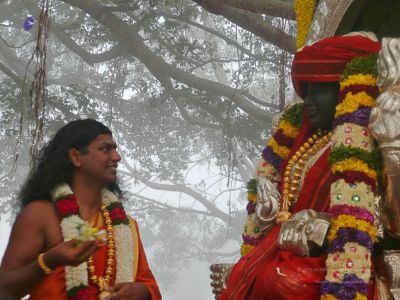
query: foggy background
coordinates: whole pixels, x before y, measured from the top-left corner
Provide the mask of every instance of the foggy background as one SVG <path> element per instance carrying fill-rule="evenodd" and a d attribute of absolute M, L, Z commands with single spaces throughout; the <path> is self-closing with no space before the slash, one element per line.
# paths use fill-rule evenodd
<path fill-rule="evenodd" d="M 270 133 L 271 120 L 291 97 L 289 67 L 295 47 L 293 1 L 276 1 L 268 7 L 256 7 L 255 1 L 224 1 L 224 5 L 214 0 L 107 1 L 93 0 L 52 0 L 50 4 L 50 25 L 46 51 L 47 79 L 47 97 L 44 109 L 43 141 L 39 141 L 38 146 L 48 141 L 62 125 L 79 118 L 95 118 L 111 128 L 123 159 L 118 166 L 119 182 L 124 192 L 124 204 L 127 211 L 137 220 L 148 259 L 164 299 L 213 300 L 210 284 L 210 264 L 218 262 L 235 262 L 239 257 L 242 228 L 246 213 L 246 183 L 251 177 L 260 153 Z M 35 126 L 34 115 L 35 109 L 29 93 L 34 74 L 36 61 L 32 54 L 36 45 L 41 0 L 0 0 L 0 259 L 4 253 L 12 223 L 19 208 L 17 193 L 29 170 L 29 151 Z"/>

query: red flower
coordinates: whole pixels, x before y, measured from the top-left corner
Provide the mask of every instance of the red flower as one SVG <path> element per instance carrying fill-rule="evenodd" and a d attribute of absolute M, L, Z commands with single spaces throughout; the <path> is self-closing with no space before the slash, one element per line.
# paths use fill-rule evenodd
<path fill-rule="evenodd" d="M 56 202 L 56 207 L 57 211 L 60 216 L 61 217 L 65 217 L 72 214 L 78 214 L 79 212 L 79 207 L 75 199 L 76 198 L 72 196 L 70 197 L 65 199 L 61 199 Z"/>
<path fill-rule="evenodd" d="M 68 297 L 69 300 L 85 300 L 89 298 L 88 288 L 80 288 L 76 291 L 75 295 L 71 296 Z"/>
<path fill-rule="evenodd" d="M 120 207 L 114 207 L 110 212 L 110 216 L 112 220 L 126 220 L 127 218 L 127 217 L 124 210 Z"/>

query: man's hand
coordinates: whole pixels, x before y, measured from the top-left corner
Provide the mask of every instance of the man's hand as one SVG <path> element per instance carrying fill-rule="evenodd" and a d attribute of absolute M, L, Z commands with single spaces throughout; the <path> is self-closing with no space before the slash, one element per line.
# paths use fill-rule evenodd
<path fill-rule="evenodd" d="M 148 289 L 144 283 L 138 282 L 125 282 L 127 283 L 123 283 L 117 284 L 107 289 L 110 293 L 113 293 L 106 299 L 109 300 L 149 300 L 150 298 L 150 294 Z"/>
<path fill-rule="evenodd" d="M 44 258 L 45 262 L 49 267 L 54 268 L 58 266 L 77 266 L 85 261 L 95 253 L 98 247 L 98 241 L 88 241 L 77 245 L 75 241 L 71 240 L 66 242 L 61 243 L 49 250 L 44 254 Z"/>

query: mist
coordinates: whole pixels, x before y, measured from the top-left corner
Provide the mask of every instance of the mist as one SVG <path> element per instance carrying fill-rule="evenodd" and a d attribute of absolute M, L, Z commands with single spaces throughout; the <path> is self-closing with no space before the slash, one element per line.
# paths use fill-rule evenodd
<path fill-rule="evenodd" d="M 271 122 L 292 96 L 288 75 L 295 31 L 293 22 L 278 16 L 252 13 L 239 8 L 232 8 L 238 15 L 214 14 L 212 10 L 193 1 L 108 1 L 80 0 L 50 1 L 48 34 L 44 53 L 46 78 L 41 102 L 36 102 L 32 83 L 37 83 L 38 56 L 33 55 L 37 46 L 41 1 L 31 0 L 0 1 L 0 259 L 4 252 L 13 222 L 20 209 L 18 194 L 32 164 L 31 149 L 41 149 L 63 125 L 75 119 L 92 118 L 101 121 L 111 129 L 122 159 L 118 167 L 119 183 L 123 192 L 123 203 L 128 213 L 137 221 L 150 266 L 159 285 L 164 300 L 213 300 L 209 268 L 212 263 L 237 261 L 240 257 L 241 236 L 246 215 L 247 194 L 246 183 L 252 176 L 258 159 L 271 130 Z M 275 28 L 281 36 L 279 43 L 269 35 L 258 35 L 238 18 L 240 14 L 260 18 L 260 28 Z M 42 125 L 38 137 L 38 117 Z"/>

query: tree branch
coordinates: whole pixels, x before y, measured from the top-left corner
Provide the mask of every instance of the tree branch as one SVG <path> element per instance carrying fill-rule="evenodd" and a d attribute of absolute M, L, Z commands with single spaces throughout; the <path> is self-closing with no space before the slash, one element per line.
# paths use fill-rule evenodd
<path fill-rule="evenodd" d="M 166 62 L 160 57 L 153 53 L 146 45 L 143 39 L 138 32 L 138 28 L 133 25 L 128 29 L 126 23 L 110 12 L 96 0 L 88 0 L 84 1 L 76 0 L 62 0 L 63 2 L 68 3 L 85 11 L 89 14 L 96 20 L 105 26 L 111 31 L 113 35 L 120 43 L 125 45 L 127 50 L 132 55 L 140 60 L 159 81 L 166 77 L 170 77 L 193 88 L 204 91 L 208 91 L 214 94 L 224 96 L 234 102 L 243 110 L 255 118 L 265 121 L 271 120 L 273 116 L 271 112 L 263 110 L 259 107 L 247 100 L 235 89 L 207 79 L 200 78 L 192 74 L 186 72 Z"/>
<path fill-rule="evenodd" d="M 118 44 L 109 50 L 99 54 L 95 54 L 91 53 L 84 49 L 80 46 L 68 35 L 62 30 L 60 28 L 59 24 L 52 22 L 50 29 L 65 46 L 80 57 L 87 63 L 91 65 L 109 60 L 115 58 L 119 56 L 124 52 L 122 48 Z M 38 7 L 30 0 L 21 0 L 24 4 L 32 14 L 37 15 L 40 13 Z M 66 27 L 63 24 L 62 27 Z"/>
<path fill-rule="evenodd" d="M 198 125 L 203 127 L 215 129 L 220 129 L 221 127 L 215 124 L 201 122 L 192 118 L 186 110 L 184 106 L 181 102 L 180 99 L 175 99 L 175 102 L 178 109 L 184 119 L 189 123 L 194 125 Z"/>
<path fill-rule="evenodd" d="M 19 87 L 22 87 L 23 83 L 21 79 L 9 69 L 3 64 L 0 61 L 0 70 L 6 74 L 9 77 L 16 82 Z"/>
<path fill-rule="evenodd" d="M 82 23 L 84 22 L 86 14 L 84 12 L 80 12 L 77 17 L 75 21 L 74 19 L 71 23 L 57 23 L 58 30 L 59 29 L 63 31 L 68 30 L 79 29 Z"/>
<path fill-rule="evenodd" d="M 174 206 L 163 203 L 160 202 L 151 198 L 140 195 L 136 193 L 133 193 L 133 195 L 144 200 L 155 204 L 163 207 L 164 209 L 177 211 L 185 213 L 189 213 L 199 215 L 203 215 L 209 217 L 213 217 L 213 216 L 210 212 L 206 211 L 197 210 L 189 208 L 176 207 Z"/>
<path fill-rule="evenodd" d="M 284 2 L 277 0 L 220 0 L 219 2 L 220 4 L 229 6 L 245 10 L 252 12 L 264 14 L 276 17 L 280 17 L 291 20 L 295 20 L 295 14 L 293 2 Z"/>
<path fill-rule="evenodd" d="M 295 53 L 296 47 L 295 38 L 289 35 L 285 32 L 265 22 L 265 21 L 260 15 L 229 6 L 223 5 L 213 0 L 192 0 L 210 12 L 214 14 L 223 16 L 232 22 L 262 38 L 266 41 L 290 53 Z"/>
<path fill-rule="evenodd" d="M 225 213 L 212 204 L 199 193 L 190 188 L 183 184 L 166 184 L 156 183 L 149 180 L 142 176 L 137 172 L 134 171 L 134 170 L 124 158 L 122 162 L 130 173 L 126 173 L 122 171 L 118 172 L 124 173 L 131 176 L 140 181 L 147 186 L 153 189 L 166 191 L 179 192 L 183 193 L 193 198 L 199 202 L 213 215 L 228 224 L 232 224 L 232 226 L 236 229 L 240 229 L 238 228 L 242 227 L 234 222 L 232 223 L 232 219 L 230 215 Z"/>
<path fill-rule="evenodd" d="M 267 56 L 263 55 L 254 54 L 249 50 L 245 48 L 237 42 L 236 41 L 229 38 L 216 30 L 203 25 L 196 22 L 194 22 L 186 18 L 181 18 L 183 17 L 173 15 L 166 12 L 160 12 L 159 15 L 171 19 L 186 23 L 194 27 L 198 28 L 219 38 L 226 42 L 226 44 L 233 46 L 250 57 L 251 57 L 257 60 L 262 61 L 270 62 L 276 64 L 276 61 L 274 61 Z"/>

